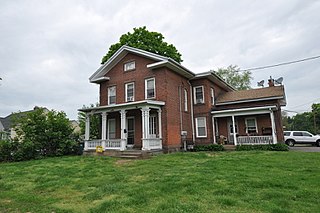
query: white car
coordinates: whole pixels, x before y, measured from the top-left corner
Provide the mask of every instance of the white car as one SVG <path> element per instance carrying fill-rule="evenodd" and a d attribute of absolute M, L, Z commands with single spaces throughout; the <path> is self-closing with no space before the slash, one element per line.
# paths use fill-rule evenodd
<path fill-rule="evenodd" d="M 284 139 L 286 144 L 290 146 L 294 146 L 296 144 L 310 144 L 315 145 L 319 147 L 320 145 L 320 136 L 318 135 L 314 135 L 306 131 L 284 131 Z"/>

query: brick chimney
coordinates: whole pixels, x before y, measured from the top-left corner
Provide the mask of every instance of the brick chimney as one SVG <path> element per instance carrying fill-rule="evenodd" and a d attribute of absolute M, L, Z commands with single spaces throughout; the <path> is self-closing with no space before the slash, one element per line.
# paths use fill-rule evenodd
<path fill-rule="evenodd" d="M 271 75 L 269 80 L 268 78 L 268 83 L 269 87 L 273 87 L 274 85 L 274 79 L 272 79 Z"/>

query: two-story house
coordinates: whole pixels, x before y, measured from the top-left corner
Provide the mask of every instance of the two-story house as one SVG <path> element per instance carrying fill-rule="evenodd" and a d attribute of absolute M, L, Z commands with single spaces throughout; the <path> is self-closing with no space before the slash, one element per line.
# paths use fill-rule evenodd
<path fill-rule="evenodd" d="M 209 72 L 196 74 L 170 58 L 127 46 L 123 46 L 89 78 L 90 82 L 100 85 L 100 106 L 91 108 L 79 109 L 87 114 L 85 134 L 85 150 L 93 150 L 98 146 L 102 146 L 104 150 L 122 150 L 133 148 L 145 150 L 160 149 L 167 151 L 181 149 L 183 137 L 196 144 L 204 144 L 217 143 L 220 137 L 225 137 L 228 143 L 235 144 L 252 143 L 276 143 L 283 140 L 281 117 L 281 106 L 285 105 L 285 96 L 283 86 L 273 86 L 264 88 L 241 91 L 237 91 L 225 82 L 213 72 Z M 101 114 L 101 140 L 90 140 L 90 114 Z"/>

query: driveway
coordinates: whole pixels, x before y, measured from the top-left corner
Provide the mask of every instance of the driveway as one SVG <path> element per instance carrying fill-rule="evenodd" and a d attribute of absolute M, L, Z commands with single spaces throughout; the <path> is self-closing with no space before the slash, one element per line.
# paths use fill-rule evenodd
<path fill-rule="evenodd" d="M 290 147 L 290 149 L 288 150 L 293 151 L 309 152 L 320 152 L 320 147 L 313 146 L 309 145 L 297 145 L 297 143 L 294 147 Z"/>

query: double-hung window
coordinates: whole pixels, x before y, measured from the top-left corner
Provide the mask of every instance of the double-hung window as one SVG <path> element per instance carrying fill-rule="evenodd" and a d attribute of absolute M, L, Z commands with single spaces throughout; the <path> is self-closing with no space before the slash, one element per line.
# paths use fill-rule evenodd
<path fill-rule="evenodd" d="M 246 118 L 246 131 L 248 134 L 257 133 L 257 123 L 255 118 Z"/>
<path fill-rule="evenodd" d="M 184 89 L 184 111 L 187 112 L 188 110 L 188 93 L 186 89 Z"/>
<path fill-rule="evenodd" d="M 135 68 L 135 61 L 131 61 L 124 64 L 124 71 L 128 71 L 136 69 Z"/>
<path fill-rule="evenodd" d="M 149 120 L 149 134 L 150 138 L 156 138 L 157 134 L 157 119 L 156 115 L 150 115 Z"/>
<path fill-rule="evenodd" d="M 115 139 L 116 137 L 116 120 L 114 119 L 109 119 L 108 122 L 108 139 Z"/>
<path fill-rule="evenodd" d="M 206 119 L 205 117 L 200 117 L 196 118 L 196 136 L 199 138 L 203 137 L 207 137 Z"/>
<path fill-rule="evenodd" d="M 116 102 L 116 86 L 112 86 L 108 88 L 108 103 L 109 105 L 117 103 Z"/>
<path fill-rule="evenodd" d="M 195 104 L 199 104 L 204 103 L 204 97 L 203 86 L 196 86 L 198 87 L 194 87 L 194 100 Z"/>
<path fill-rule="evenodd" d="M 215 104 L 214 95 L 214 90 L 215 89 L 211 88 L 211 104 L 214 105 Z"/>
<path fill-rule="evenodd" d="M 148 99 L 155 98 L 155 78 L 149 78 L 151 79 L 146 79 L 145 82 L 145 99 Z"/>
<path fill-rule="evenodd" d="M 125 84 L 125 98 L 126 100 L 124 101 L 129 102 L 134 101 L 134 82 L 129 83 Z"/>

